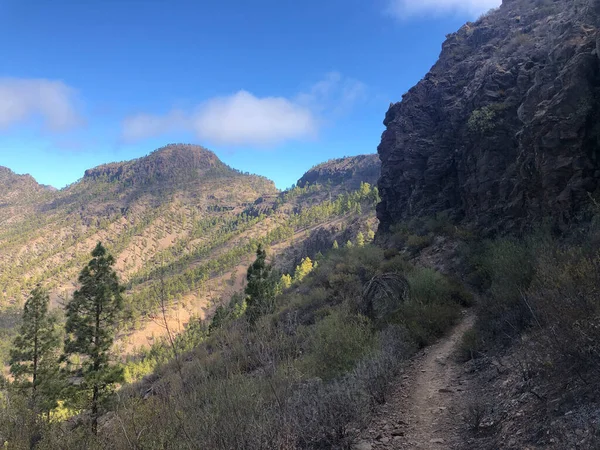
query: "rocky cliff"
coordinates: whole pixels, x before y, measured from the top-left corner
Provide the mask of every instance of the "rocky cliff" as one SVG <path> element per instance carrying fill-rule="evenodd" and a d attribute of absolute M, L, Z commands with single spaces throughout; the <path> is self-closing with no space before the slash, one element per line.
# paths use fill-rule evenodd
<path fill-rule="evenodd" d="M 297 186 L 304 187 L 308 184 L 314 184 L 318 183 L 324 185 L 338 186 L 342 185 L 351 190 L 358 189 L 363 181 L 374 185 L 377 181 L 380 175 L 380 162 L 375 154 L 370 154 L 334 159 L 320 164 L 312 168 L 303 175 L 298 181 Z"/>
<path fill-rule="evenodd" d="M 387 230 L 393 223 L 415 216 L 425 216 L 445 211 L 454 219 L 475 224 L 488 231 L 520 228 L 537 218 L 553 216 L 559 225 L 573 221 L 589 201 L 589 194 L 597 191 L 600 177 L 600 0 L 504 0 L 501 7 L 447 37 L 438 61 L 422 81 L 404 95 L 401 102 L 391 105 L 384 122 L 385 128 L 378 150 L 383 166 L 379 185 L 382 201 L 377 210 L 382 230 Z"/>

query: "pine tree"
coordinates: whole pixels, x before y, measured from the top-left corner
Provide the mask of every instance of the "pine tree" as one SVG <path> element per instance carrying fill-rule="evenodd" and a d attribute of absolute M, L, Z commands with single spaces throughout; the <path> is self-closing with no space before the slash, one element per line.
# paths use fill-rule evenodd
<path fill-rule="evenodd" d="M 281 276 L 280 283 L 282 289 L 287 289 L 291 287 L 292 283 L 292 277 L 288 274 L 284 274 Z"/>
<path fill-rule="evenodd" d="M 359 190 L 360 194 L 363 199 L 368 197 L 371 193 L 371 186 L 369 183 L 365 182 L 361 182 L 360 188 Z"/>
<path fill-rule="evenodd" d="M 110 364 L 110 350 L 113 344 L 118 320 L 123 308 L 123 300 L 121 294 L 124 289 L 120 284 L 117 275 L 113 269 L 114 259 L 99 242 L 92 254 L 93 258 L 81 272 L 78 279 L 81 286 L 74 294 L 66 309 L 67 319 L 65 329 L 67 334 L 65 342 L 63 359 L 68 362 L 71 356 L 79 357 L 82 365 L 70 374 L 81 378 L 81 385 L 74 386 L 74 399 L 83 401 L 91 410 L 92 432 L 97 435 L 99 411 L 102 401 L 109 395 L 114 384 L 123 380 L 123 370 Z"/>
<path fill-rule="evenodd" d="M 56 401 L 58 388 L 56 384 L 57 378 L 58 361 L 56 357 L 60 342 L 56 326 L 56 318 L 48 312 L 49 296 L 47 291 L 38 286 L 31 293 L 24 306 L 21 325 L 18 336 L 14 340 L 13 347 L 10 352 L 10 370 L 18 387 L 31 390 L 31 395 L 34 406 L 42 411 L 50 411 L 56 405 Z"/>
<path fill-rule="evenodd" d="M 221 327 L 226 320 L 228 316 L 228 311 L 220 304 L 216 309 L 211 322 L 209 326 L 209 333 Z"/>
<path fill-rule="evenodd" d="M 297 266 L 294 274 L 294 281 L 299 282 L 303 280 L 313 269 L 313 264 L 312 260 L 308 257 L 302 259 L 301 264 Z"/>
<path fill-rule="evenodd" d="M 359 232 L 357 236 L 357 246 L 360 247 L 364 247 L 365 243 L 365 238 L 362 232 Z"/>
<path fill-rule="evenodd" d="M 334 239 L 333 246 L 332 248 L 335 250 L 339 249 L 339 245 L 336 239 L 335 241 Z"/>
<path fill-rule="evenodd" d="M 248 283 L 245 289 L 247 307 L 246 314 L 250 322 L 254 322 L 262 315 L 273 312 L 275 307 L 276 283 L 272 276 L 272 267 L 266 263 L 266 252 L 262 245 L 259 245 L 256 253 L 257 257 L 255 261 L 249 268 L 247 272 L 247 279 Z"/>
<path fill-rule="evenodd" d="M 346 248 L 350 248 L 349 249 L 354 247 L 354 244 L 349 240 L 348 240 L 345 245 Z"/>

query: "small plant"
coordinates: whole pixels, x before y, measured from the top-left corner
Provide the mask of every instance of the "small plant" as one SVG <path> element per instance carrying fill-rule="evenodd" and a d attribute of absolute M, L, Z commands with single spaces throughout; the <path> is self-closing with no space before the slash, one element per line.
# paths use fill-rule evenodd
<path fill-rule="evenodd" d="M 487 405 L 480 400 L 476 400 L 469 404 L 466 409 L 466 413 L 464 417 L 465 422 L 471 431 L 478 431 L 482 424 L 483 420 L 487 414 Z"/>
<path fill-rule="evenodd" d="M 489 106 L 484 107 L 479 109 L 474 110 L 468 120 L 467 124 L 468 128 L 471 132 L 480 134 L 484 134 L 494 129 L 496 125 L 495 121 L 496 117 L 496 112 L 493 108 Z"/>
<path fill-rule="evenodd" d="M 461 342 L 458 351 L 458 356 L 460 360 L 465 361 L 471 360 L 476 358 L 478 353 L 481 349 L 481 341 L 478 332 L 474 329 L 470 329 L 463 334 Z"/>
<path fill-rule="evenodd" d="M 420 235 L 410 235 L 406 241 L 406 244 L 410 250 L 414 253 L 416 253 L 425 248 L 429 247 L 433 242 L 433 235 L 418 236 Z"/>

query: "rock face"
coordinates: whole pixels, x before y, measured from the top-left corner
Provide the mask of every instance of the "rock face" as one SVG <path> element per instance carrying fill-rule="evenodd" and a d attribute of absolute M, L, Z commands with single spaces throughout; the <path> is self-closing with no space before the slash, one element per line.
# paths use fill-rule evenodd
<path fill-rule="evenodd" d="M 502 6 L 474 23 L 468 23 L 444 42 L 439 60 L 421 82 L 404 95 L 401 102 L 391 105 L 383 123 L 387 127 L 378 150 L 382 165 L 379 187 L 382 199 L 377 211 L 383 232 L 395 223 L 414 216 L 426 216 L 445 211 L 455 220 L 472 223 L 488 231 L 522 228 L 536 219 L 552 215 L 559 225 L 573 221 L 589 201 L 589 195 L 599 188 L 600 174 L 600 0 L 504 0 Z"/>
<path fill-rule="evenodd" d="M 298 181 L 297 186 L 304 187 L 308 184 L 330 184 L 334 186 L 338 186 L 344 184 L 350 190 L 354 190 L 359 188 L 362 181 L 375 185 L 380 175 L 381 165 L 376 154 L 371 155 L 358 155 L 358 156 L 334 159 L 318 165 L 306 172 Z"/>

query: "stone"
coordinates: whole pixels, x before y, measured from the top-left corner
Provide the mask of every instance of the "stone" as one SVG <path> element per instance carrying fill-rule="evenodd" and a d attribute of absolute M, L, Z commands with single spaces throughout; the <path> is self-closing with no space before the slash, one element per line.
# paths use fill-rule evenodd
<path fill-rule="evenodd" d="M 371 443 L 366 441 L 362 441 L 353 445 L 352 448 L 354 450 L 372 450 L 372 445 Z"/>

